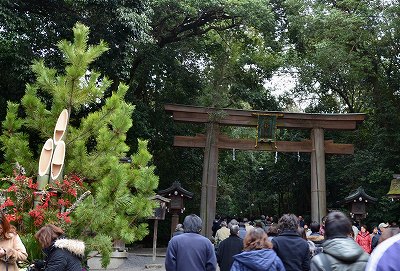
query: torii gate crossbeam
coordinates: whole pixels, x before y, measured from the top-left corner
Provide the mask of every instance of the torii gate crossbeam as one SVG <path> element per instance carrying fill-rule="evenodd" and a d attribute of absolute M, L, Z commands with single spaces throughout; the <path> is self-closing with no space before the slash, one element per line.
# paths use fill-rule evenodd
<path fill-rule="evenodd" d="M 311 217 L 313 221 L 320 221 L 326 213 L 325 158 L 325 154 L 354 154 L 354 148 L 352 144 L 337 144 L 330 140 L 324 140 L 324 130 L 357 130 L 357 125 L 363 122 L 366 114 L 313 114 L 301 113 L 269 112 L 249 110 L 223 109 L 167 104 L 165 110 L 172 113 L 173 119 L 180 122 L 206 123 L 207 130 L 206 135 L 197 135 L 193 137 L 185 136 L 175 136 L 173 146 L 205 148 L 203 171 L 201 205 L 200 214 L 204 224 L 203 234 L 209 237 L 212 233 L 212 222 L 215 217 L 218 165 L 218 152 L 219 148 L 228 149 L 287 152 L 304 152 L 311 153 Z M 257 127 L 257 114 L 277 114 L 277 128 L 294 129 L 306 129 L 311 130 L 310 140 L 298 142 L 278 141 L 273 145 L 269 144 L 260 144 L 255 148 L 255 140 L 243 139 L 232 139 L 219 133 L 219 125 Z M 218 114 L 218 119 L 214 116 Z"/>

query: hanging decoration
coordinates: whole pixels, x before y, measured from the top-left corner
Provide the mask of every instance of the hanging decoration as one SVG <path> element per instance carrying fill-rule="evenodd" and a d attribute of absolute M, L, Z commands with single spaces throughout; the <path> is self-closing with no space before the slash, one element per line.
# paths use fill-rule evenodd
<path fill-rule="evenodd" d="M 283 114 L 265 114 L 257 113 L 255 114 L 258 118 L 257 129 L 256 143 L 255 147 L 257 147 L 259 143 L 263 143 L 274 144 L 274 148 L 276 149 L 276 138 L 277 122 L 277 118 L 283 116 Z"/>
<path fill-rule="evenodd" d="M 275 152 L 275 165 L 277 162 L 278 156 L 278 152 Z"/>
<path fill-rule="evenodd" d="M 300 160 L 300 155 L 298 150 L 297 155 L 297 159 L 299 163 Z"/>
<path fill-rule="evenodd" d="M 234 162 L 236 160 L 235 153 L 235 148 L 233 148 L 232 151 L 232 158 Z"/>

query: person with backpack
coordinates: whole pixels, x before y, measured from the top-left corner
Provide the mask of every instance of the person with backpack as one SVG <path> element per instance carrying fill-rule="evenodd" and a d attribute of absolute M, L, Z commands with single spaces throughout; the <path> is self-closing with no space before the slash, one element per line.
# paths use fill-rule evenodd
<path fill-rule="evenodd" d="M 336 211 L 328 214 L 325 224 L 325 240 L 322 245 L 323 251 L 311 259 L 311 271 L 328 271 L 332 270 L 351 271 L 364 271 L 370 255 L 364 251 L 354 240 L 351 236 L 352 229 L 352 225 L 348 217 L 341 212 Z"/>

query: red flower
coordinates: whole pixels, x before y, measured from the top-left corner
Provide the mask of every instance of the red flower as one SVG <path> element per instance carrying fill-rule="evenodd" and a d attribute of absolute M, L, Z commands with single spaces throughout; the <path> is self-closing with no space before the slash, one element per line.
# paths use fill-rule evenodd
<path fill-rule="evenodd" d="M 43 209 L 39 208 L 36 208 L 32 210 L 28 213 L 34 220 L 34 224 L 36 227 L 40 227 L 43 223 L 44 219 L 44 216 Z"/>
<path fill-rule="evenodd" d="M 67 207 L 70 206 L 70 203 L 68 199 L 59 199 L 58 202 L 59 205 Z"/>
<path fill-rule="evenodd" d="M 18 187 L 14 184 L 12 184 L 7 190 L 7 192 L 16 192 L 18 189 Z"/>
<path fill-rule="evenodd" d="M 5 216 L 6 218 L 9 222 L 14 221 L 18 220 L 17 219 L 16 215 L 14 214 L 6 214 Z"/>
<path fill-rule="evenodd" d="M 66 223 L 71 223 L 71 218 L 69 216 L 69 212 L 65 212 L 61 213 L 58 213 L 57 216 L 59 219 L 63 219 Z"/>
<path fill-rule="evenodd" d="M 38 186 L 38 183 L 33 183 L 33 181 L 30 177 L 28 181 L 28 186 L 30 189 L 37 190 Z"/>
<path fill-rule="evenodd" d="M 67 192 L 69 194 L 75 197 L 77 197 L 77 190 L 73 188 L 69 188 Z"/>
<path fill-rule="evenodd" d="M 10 206 L 14 206 L 14 202 L 9 198 L 11 197 L 7 197 L 6 201 L 4 203 L 0 205 L 0 209 L 3 209 Z"/>

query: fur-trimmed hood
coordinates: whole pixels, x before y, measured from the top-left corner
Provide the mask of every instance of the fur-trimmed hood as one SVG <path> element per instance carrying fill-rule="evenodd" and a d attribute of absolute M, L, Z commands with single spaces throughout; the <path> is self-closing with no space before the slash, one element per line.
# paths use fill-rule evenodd
<path fill-rule="evenodd" d="M 324 236 L 317 234 L 319 235 L 313 235 L 307 236 L 307 240 L 314 241 L 312 242 L 316 243 L 314 242 L 321 243 L 324 241 Z"/>
<path fill-rule="evenodd" d="M 57 239 L 54 243 L 54 247 L 67 250 L 76 255 L 77 256 L 82 258 L 84 256 L 85 246 L 84 242 L 79 240 L 72 239 L 68 239 L 60 238 L 62 239 Z"/>

